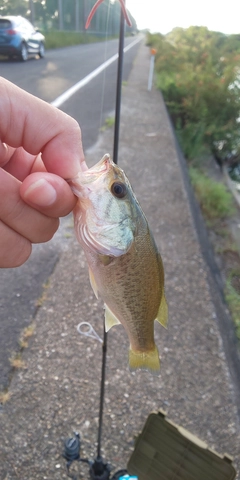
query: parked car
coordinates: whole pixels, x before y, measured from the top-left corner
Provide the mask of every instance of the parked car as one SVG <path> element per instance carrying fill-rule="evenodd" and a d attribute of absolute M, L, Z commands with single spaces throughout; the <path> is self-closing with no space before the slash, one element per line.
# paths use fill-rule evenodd
<path fill-rule="evenodd" d="M 0 55 L 6 55 L 10 58 L 16 56 L 23 61 L 27 61 L 29 54 L 38 54 L 40 58 L 43 58 L 45 54 L 45 37 L 26 19 L 20 16 L 0 16 Z"/>

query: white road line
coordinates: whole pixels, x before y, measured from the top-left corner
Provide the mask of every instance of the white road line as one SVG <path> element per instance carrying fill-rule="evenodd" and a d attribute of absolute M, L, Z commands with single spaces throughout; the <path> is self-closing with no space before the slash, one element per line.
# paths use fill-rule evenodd
<path fill-rule="evenodd" d="M 90 82 L 90 81 L 98 75 L 106 68 L 115 61 L 117 60 L 118 56 L 118 54 L 113 55 L 110 59 L 106 61 L 81 80 L 67 90 L 53 101 L 52 100 L 51 104 L 56 107 L 59 107 L 73 95 L 80 89 Z M 142 36 L 141 38 L 138 38 L 134 41 L 124 48 L 124 52 L 126 52 L 140 41 L 142 40 Z"/>

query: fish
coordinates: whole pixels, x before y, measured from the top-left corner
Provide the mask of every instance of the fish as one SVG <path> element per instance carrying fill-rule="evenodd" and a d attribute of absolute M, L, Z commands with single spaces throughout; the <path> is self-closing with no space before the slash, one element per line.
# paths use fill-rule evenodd
<path fill-rule="evenodd" d="M 164 289 L 164 269 L 162 260 L 146 218 L 124 171 L 113 162 L 109 154 L 105 154 L 97 164 L 78 173 L 69 183 L 78 200 L 73 212 L 76 236 L 85 253 L 89 269 L 90 283 L 97 298 L 101 297 L 104 303 L 105 313 L 105 328 L 108 332 L 113 325 L 122 324 L 127 334 L 130 343 L 129 356 L 129 365 L 131 372 L 138 369 L 147 370 L 153 373 L 159 372 L 160 366 L 159 354 L 154 338 L 154 321 L 157 320 L 163 327 L 167 328 L 168 310 Z"/>

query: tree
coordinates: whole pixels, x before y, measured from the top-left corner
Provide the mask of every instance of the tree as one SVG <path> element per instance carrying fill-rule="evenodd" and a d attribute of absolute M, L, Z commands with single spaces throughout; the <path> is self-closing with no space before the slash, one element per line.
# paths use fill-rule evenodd
<path fill-rule="evenodd" d="M 24 0 L 3 0 L 3 3 L 1 7 L 0 5 L 0 14 L 4 16 L 5 15 L 21 15 L 26 17 L 29 7 L 28 1 Z"/>
<path fill-rule="evenodd" d="M 192 27 L 185 29 L 177 28 L 164 37 L 159 35 L 153 39 L 157 48 L 156 65 L 158 85 L 162 92 L 180 139 L 185 154 L 189 159 L 200 153 L 203 148 L 208 148 L 219 162 L 226 160 L 233 154 L 240 153 L 240 126 L 239 122 L 240 112 L 240 84 L 238 80 L 240 68 L 240 36 L 227 36 L 219 32 L 211 32 L 205 27 Z"/>

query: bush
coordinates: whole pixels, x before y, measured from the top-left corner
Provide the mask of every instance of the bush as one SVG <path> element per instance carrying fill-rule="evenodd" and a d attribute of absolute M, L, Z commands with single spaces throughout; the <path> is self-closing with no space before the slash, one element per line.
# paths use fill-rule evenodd
<path fill-rule="evenodd" d="M 222 183 L 219 183 L 211 179 L 202 173 L 197 169 L 193 167 L 190 167 L 189 170 L 190 177 L 198 200 L 204 214 L 209 220 L 220 219 L 230 216 L 235 212 L 235 209 L 232 196 L 231 194 Z"/>
<path fill-rule="evenodd" d="M 240 55 L 240 36 L 234 35 L 228 36 L 218 32 L 211 32 L 205 27 L 191 27 L 187 29 L 176 28 L 166 36 L 160 35 L 149 35 L 148 43 L 156 48 L 157 52 L 155 65 L 158 89 L 160 88 L 178 134 L 185 155 L 189 160 L 202 153 L 202 147 L 206 147 L 213 155 L 223 161 L 233 152 L 240 151 L 240 125 L 239 121 L 240 113 L 240 86 L 239 77 Z"/>

